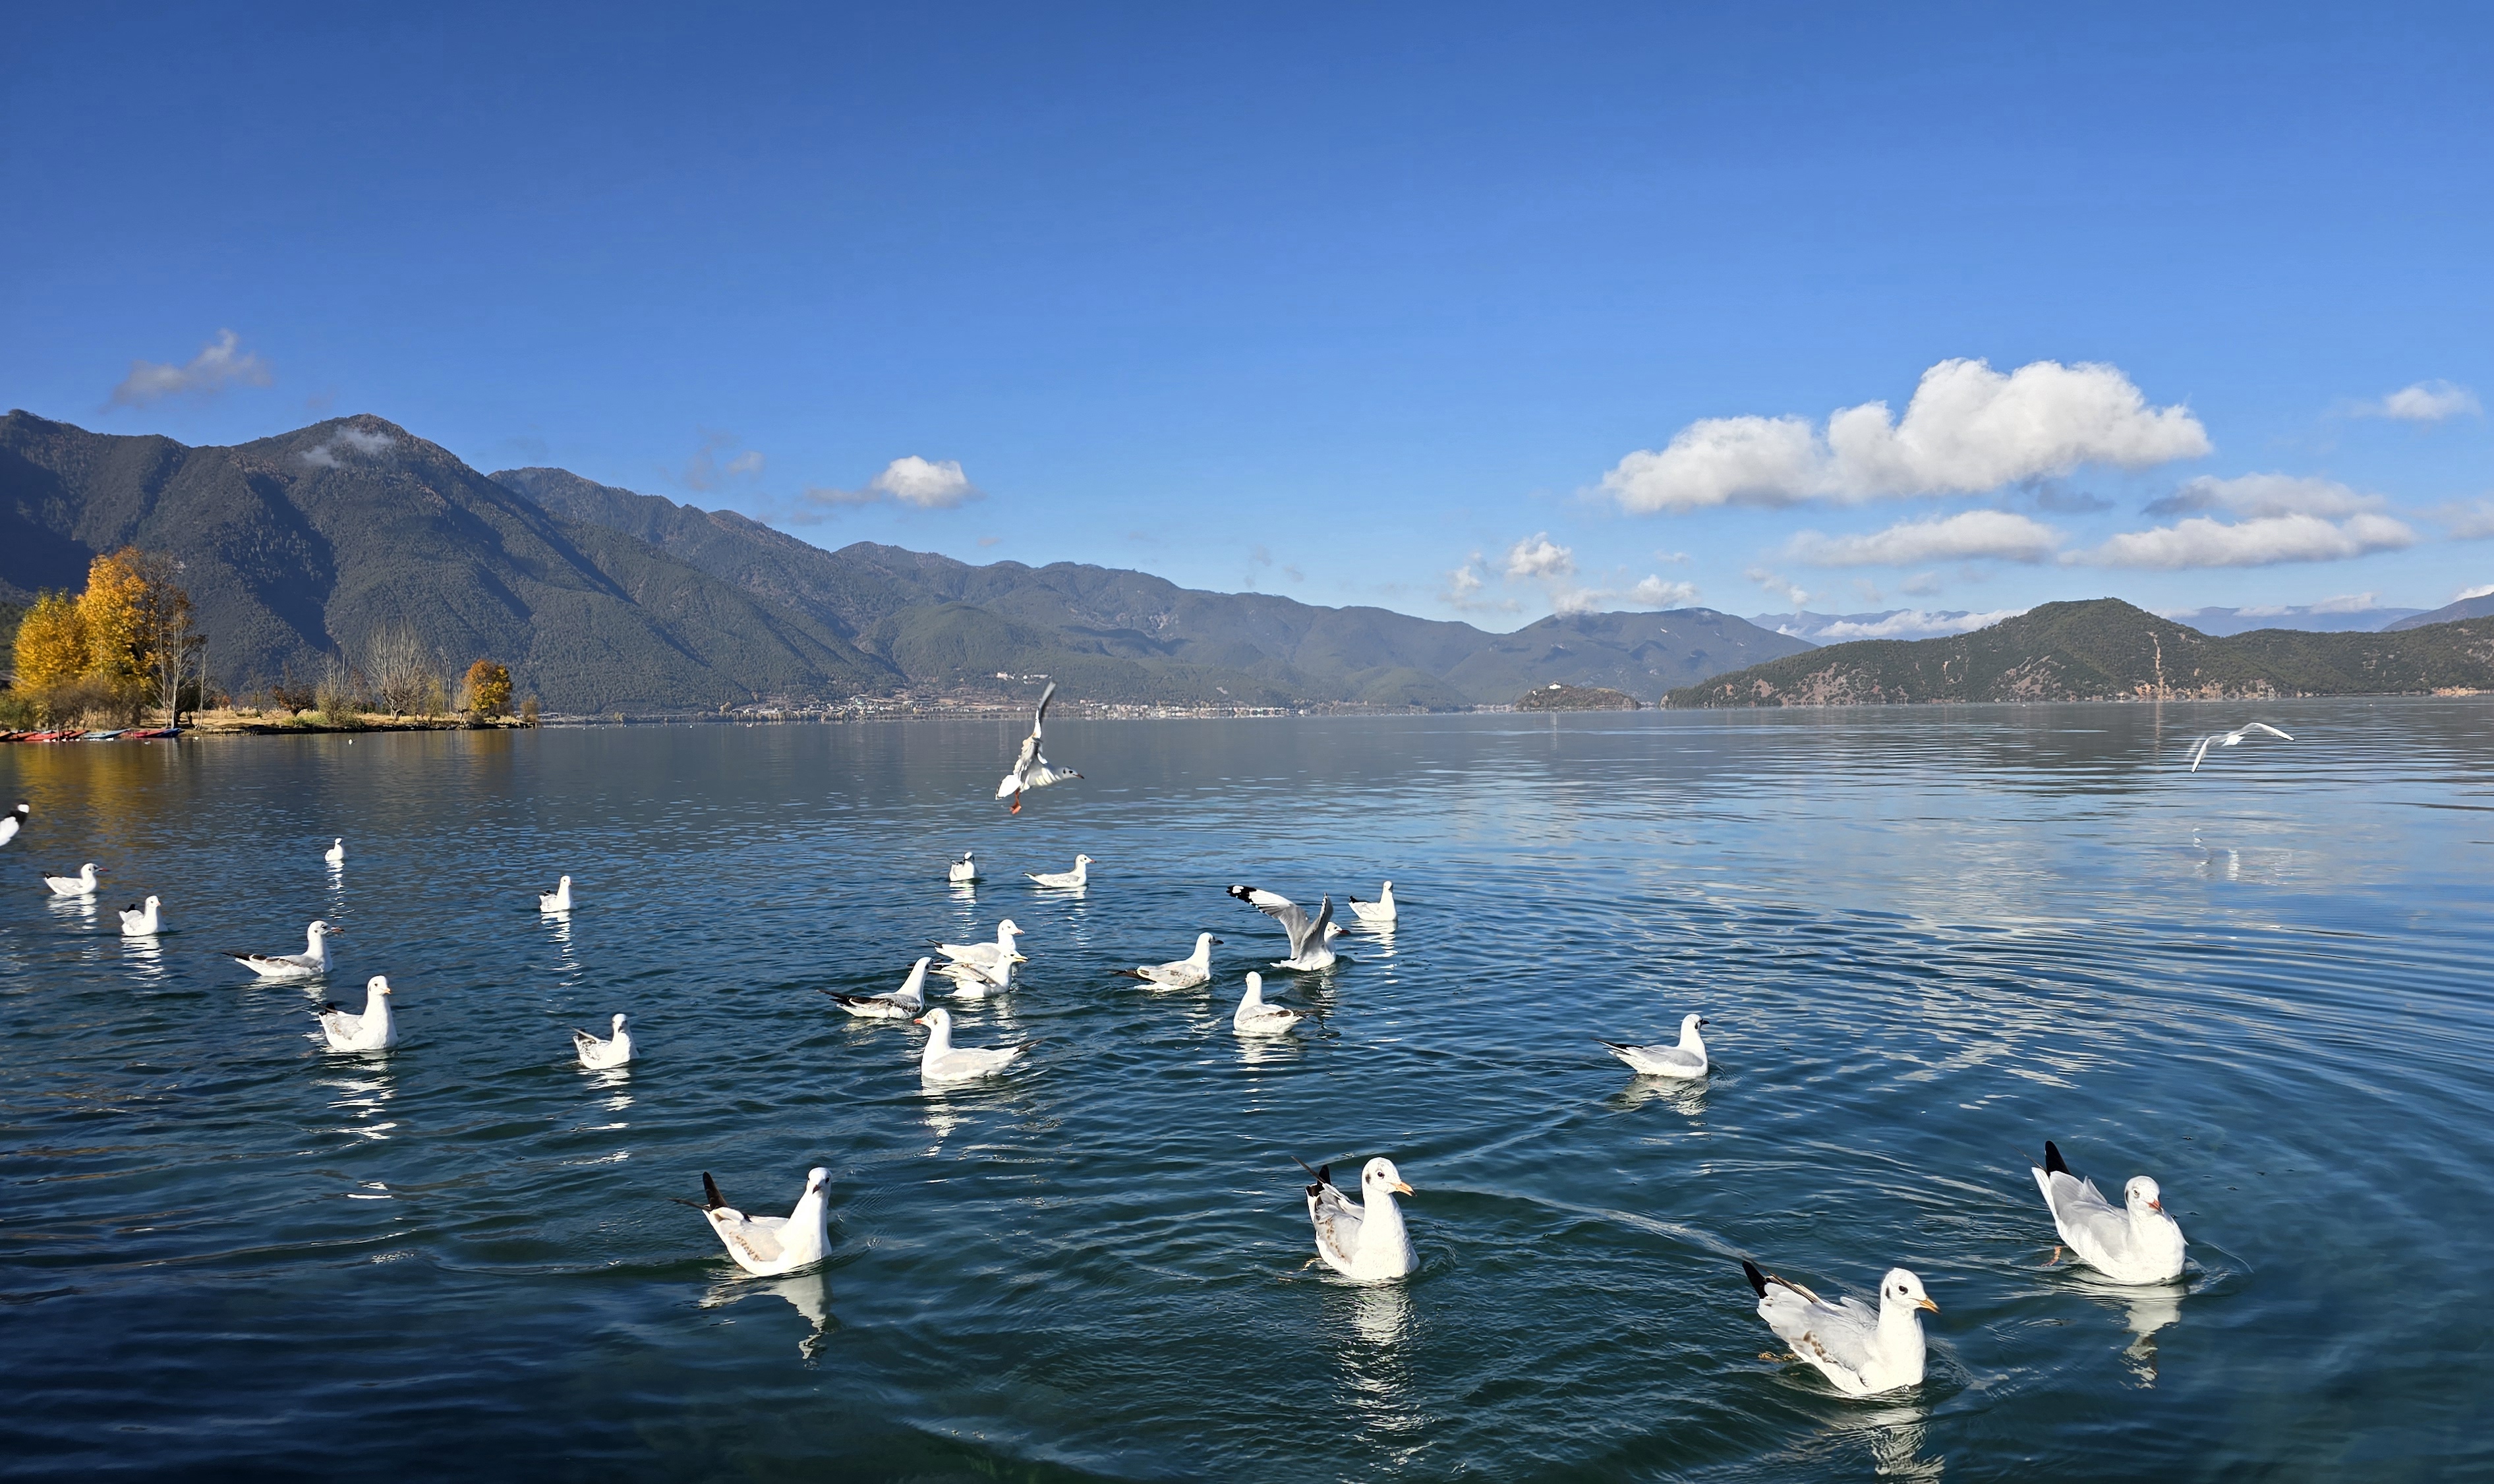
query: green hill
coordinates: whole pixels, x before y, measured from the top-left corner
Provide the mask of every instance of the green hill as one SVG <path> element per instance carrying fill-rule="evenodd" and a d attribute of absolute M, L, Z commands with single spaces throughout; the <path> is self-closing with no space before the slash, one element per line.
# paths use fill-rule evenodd
<path fill-rule="evenodd" d="M 1917 641 L 1869 641 L 1833 646 L 1718 677 L 1672 691 L 1665 701 L 1671 707 L 1829 706 L 1952 702 L 2219 699 L 2494 688 L 2494 619 L 2387 633 L 2318 633 L 2271 629 L 2216 639 L 2113 598 L 2049 604 L 1974 633 Z"/>

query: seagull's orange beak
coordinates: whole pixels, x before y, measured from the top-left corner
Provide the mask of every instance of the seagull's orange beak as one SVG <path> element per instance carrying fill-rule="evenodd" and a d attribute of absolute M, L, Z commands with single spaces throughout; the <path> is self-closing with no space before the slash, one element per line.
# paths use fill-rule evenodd
<path fill-rule="evenodd" d="M 2161 1199 L 2151 1199 L 2148 1203 L 2151 1209 L 2155 1210 L 2161 1214 L 2163 1209 L 2161 1203 Z"/>
<path fill-rule="evenodd" d="M 1415 1194 L 1414 1190 L 1408 1183 L 1398 1180 L 1389 1188 L 1396 1194 L 1404 1196 L 1412 1196 Z"/>
<path fill-rule="evenodd" d="M 1917 1302 L 1915 1307 L 1919 1310 L 1927 1311 L 1936 1315 L 1940 1312 L 1938 1306 L 1926 1296 Z"/>

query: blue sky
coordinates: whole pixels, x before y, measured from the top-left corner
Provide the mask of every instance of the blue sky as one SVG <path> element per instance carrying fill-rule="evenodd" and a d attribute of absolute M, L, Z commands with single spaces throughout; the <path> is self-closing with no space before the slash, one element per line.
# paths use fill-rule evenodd
<path fill-rule="evenodd" d="M 1701 603 L 1734 612 L 1923 607 L 1992 611 L 2108 592 L 2161 609 L 2349 599 L 2428 608 L 2494 580 L 2494 21 L 2481 8 L 2096 7 L 2081 17 L 1987 6 L 1498 9 L 1442 5 L 1214 12 L 1175 7 L 785 9 L 95 9 L 21 15 L 1 105 L 0 402 L 104 430 L 235 442 L 349 411 L 377 412 L 489 469 L 530 463 L 765 518 L 829 547 L 869 538 L 982 560 L 1078 560 L 1510 627 L 1558 606 Z"/>

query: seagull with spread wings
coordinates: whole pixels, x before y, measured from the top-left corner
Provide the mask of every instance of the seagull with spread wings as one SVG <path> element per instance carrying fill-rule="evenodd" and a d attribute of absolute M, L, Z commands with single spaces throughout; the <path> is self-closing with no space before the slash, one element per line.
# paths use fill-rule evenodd
<path fill-rule="evenodd" d="M 1045 713 L 1056 688 L 1052 680 L 1045 688 L 1037 708 L 1031 732 L 1023 741 L 1015 763 L 999 784 L 995 797 L 999 802 L 1011 797 L 1013 803 L 1009 812 L 1018 814 L 1021 807 L 1020 793 L 1082 776 L 1076 771 L 1056 767 L 1049 762 L 1042 749 Z"/>

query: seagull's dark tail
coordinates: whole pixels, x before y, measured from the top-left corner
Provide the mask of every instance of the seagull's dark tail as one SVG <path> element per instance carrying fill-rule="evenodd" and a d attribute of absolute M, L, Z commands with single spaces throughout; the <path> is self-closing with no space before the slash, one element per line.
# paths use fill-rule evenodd
<path fill-rule="evenodd" d="M 1744 1258 L 1742 1265 L 1747 1279 L 1758 1297 L 1763 1300 L 1766 1295 L 1768 1278 L 1749 1259 Z"/>
<path fill-rule="evenodd" d="M 1109 971 L 1113 977 L 1126 977 L 1141 980 L 1147 978 L 1138 970 L 1132 969 L 1117 969 Z"/>
<path fill-rule="evenodd" d="M 702 1177 L 707 1204 L 705 1209 L 715 1210 L 727 1206 L 710 1172 L 704 1171 Z"/>
<path fill-rule="evenodd" d="M 2045 1169 L 2047 1173 L 2072 1173 L 2053 1142 L 2047 1139 L 2045 1146 Z"/>

